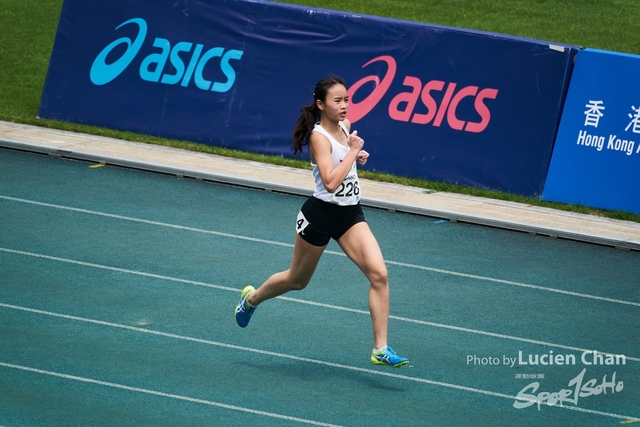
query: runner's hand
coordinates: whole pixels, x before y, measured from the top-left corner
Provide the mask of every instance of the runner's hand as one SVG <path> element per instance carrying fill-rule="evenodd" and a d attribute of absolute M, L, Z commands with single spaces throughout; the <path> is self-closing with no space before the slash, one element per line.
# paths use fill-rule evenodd
<path fill-rule="evenodd" d="M 357 135 L 357 131 L 354 131 L 349 135 L 348 140 L 348 144 L 351 149 L 354 149 L 359 151 L 362 150 L 364 144 L 364 140 Z"/>
<path fill-rule="evenodd" d="M 361 150 L 358 154 L 357 156 L 357 160 L 358 164 L 363 165 L 366 163 L 369 156 L 369 153 L 364 150 Z"/>

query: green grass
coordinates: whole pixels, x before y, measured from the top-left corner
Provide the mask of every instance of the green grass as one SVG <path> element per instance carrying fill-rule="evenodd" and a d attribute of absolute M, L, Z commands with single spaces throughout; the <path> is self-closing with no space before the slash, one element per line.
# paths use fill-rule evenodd
<path fill-rule="evenodd" d="M 493 32 L 581 46 L 629 53 L 640 54 L 640 38 L 634 33 L 640 18 L 640 8 L 636 0 L 425 0 L 346 0 L 342 1 L 330 0 L 288 0 L 283 3 L 288 3 L 343 10 L 367 14 L 455 27 Z"/>
<path fill-rule="evenodd" d="M 368 0 L 287 0 L 282 3 L 303 5 L 461 28 L 478 30 L 640 55 L 640 39 L 636 30 L 640 21 L 640 8 L 636 0 Z M 89 126 L 40 119 L 36 117 L 63 0 L 0 0 L 0 120 L 9 121 L 180 148 L 238 158 L 308 169 L 310 165 L 305 161 L 257 154 Z M 608 211 L 581 206 L 541 201 L 537 199 L 470 187 L 400 177 L 361 170 L 360 175 L 366 178 L 415 186 L 435 191 L 445 191 L 518 202 L 527 204 L 640 222 L 640 215 L 617 211 Z"/>

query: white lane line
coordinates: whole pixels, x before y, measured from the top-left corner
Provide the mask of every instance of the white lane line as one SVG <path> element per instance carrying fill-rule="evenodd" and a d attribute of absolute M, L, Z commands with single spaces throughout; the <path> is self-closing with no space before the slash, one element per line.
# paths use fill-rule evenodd
<path fill-rule="evenodd" d="M 125 390 L 133 392 L 142 393 L 162 397 L 217 407 L 242 412 L 306 424 L 318 426 L 331 427 L 338 427 L 336 425 L 300 418 L 268 412 L 212 401 L 184 396 L 131 386 L 67 374 L 50 371 L 24 366 L 2 362 L 0 362 L 1 367 L 9 368 L 34 373 L 87 383 Z"/>
<path fill-rule="evenodd" d="M 320 365 L 352 371 L 364 373 L 431 385 L 511 400 L 527 400 L 512 395 L 444 382 L 409 376 L 382 371 L 362 368 L 282 353 L 280 353 L 225 343 L 147 329 L 126 325 L 75 316 L 18 306 L 0 303 L 0 307 L 38 314 L 94 324 L 175 339 L 253 353 Z M 570 406 L 556 406 L 567 409 L 628 420 L 634 417 Z"/>
<path fill-rule="evenodd" d="M 14 250 L 0 247 L 0 252 L 4 252 L 54 261 L 117 272 L 168 281 L 188 284 L 239 293 L 240 289 L 228 287 L 201 282 L 148 273 L 74 260 L 27 252 Z M 444 324 L 443 324 L 390 315 L 389 318 L 395 320 L 446 329 L 503 339 L 565 349 L 582 352 L 595 350 L 576 347 L 507 335 Z M 347 312 L 366 315 L 371 315 L 368 311 L 294 298 L 279 295 L 278 299 L 314 306 Z M 626 355 L 627 360 L 640 361 L 640 357 L 634 357 Z M 616 354 L 611 352 L 599 351 L 599 353 L 606 354 Z"/>
<path fill-rule="evenodd" d="M 254 238 L 227 233 L 178 225 L 130 217 L 83 209 L 34 201 L 6 196 L 0 195 L 0 199 L 2 199 L 40 206 L 82 213 L 99 216 L 151 225 L 201 233 L 209 234 L 218 236 L 269 244 L 278 246 L 293 247 L 293 244 L 283 243 L 261 239 Z"/>
<path fill-rule="evenodd" d="M 13 254 L 26 256 L 71 264 L 111 271 L 151 278 L 200 286 L 223 290 L 237 292 L 239 292 L 239 289 L 190 280 L 177 278 L 150 273 L 114 267 L 98 264 L 57 257 L 47 255 L 4 248 L 0 247 L 0 252 L 4 252 Z"/>
<path fill-rule="evenodd" d="M 594 351 L 594 349 L 589 349 L 548 342 L 520 337 L 474 329 L 439 323 L 426 321 L 398 316 L 393 315 L 389 315 L 390 319 L 427 326 L 486 336 L 543 346 L 564 349 L 582 353 L 586 351 Z M 371 315 L 368 311 L 304 300 L 281 296 L 278 299 L 342 311 L 356 313 L 366 315 Z M 640 362 L 640 357 L 634 357 L 625 355 L 626 359 L 632 361 Z M 597 350 L 599 354 L 608 355 L 618 355 L 616 353 Z"/>
<path fill-rule="evenodd" d="M 292 248 L 293 244 L 255 238 L 233 234 L 154 221 L 131 217 L 65 206 L 0 195 L 0 199 L 46 207 L 88 214 L 164 227 L 242 240 L 279 246 Z M 618 304 L 640 307 L 640 303 L 563 290 L 484 276 L 470 274 L 447 270 L 401 262 L 386 260 L 386 264 L 407 268 L 417 269 L 436 273 L 461 277 L 513 286 L 583 298 Z M 345 255 L 341 252 L 327 250 L 325 253 L 344 257 Z"/>
<path fill-rule="evenodd" d="M 640 307 L 640 303 L 604 297 L 588 294 L 580 293 L 535 285 L 483 276 L 457 272 L 422 266 L 392 261 L 387 261 L 388 264 L 396 265 L 410 268 L 427 270 L 433 272 L 451 275 L 473 279 L 487 281 L 526 288 L 543 291 L 550 292 L 583 298 L 631 306 Z"/>

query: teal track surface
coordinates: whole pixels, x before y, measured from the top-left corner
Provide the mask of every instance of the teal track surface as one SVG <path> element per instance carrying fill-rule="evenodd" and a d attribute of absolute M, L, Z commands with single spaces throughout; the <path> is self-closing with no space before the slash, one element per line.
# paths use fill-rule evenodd
<path fill-rule="evenodd" d="M 354 426 L 610 426 L 633 422 L 640 414 L 640 253 L 368 208 L 366 217 L 383 250 L 390 275 L 391 296 L 390 343 L 398 353 L 412 359 L 409 368 L 396 369 L 374 366 L 368 361 L 372 346 L 371 325 L 367 307 L 368 282 L 332 241 L 307 289 L 261 304 L 246 330 L 236 326 L 233 311 L 245 284 L 260 285 L 269 275 L 289 267 L 296 216 L 304 198 L 107 166 L 94 168 L 85 163 L 2 149 L 0 153 L 0 420 L 1 426 L 239 426 L 337 425 Z M 520 409 L 513 406 L 521 390 L 542 402 Z M 619 356 L 594 356 L 595 351 Z"/>

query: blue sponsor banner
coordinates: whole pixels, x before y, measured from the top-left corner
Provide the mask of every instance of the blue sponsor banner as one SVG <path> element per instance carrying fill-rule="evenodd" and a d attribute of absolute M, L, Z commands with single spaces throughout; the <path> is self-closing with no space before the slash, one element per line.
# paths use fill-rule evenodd
<path fill-rule="evenodd" d="M 587 205 L 592 207 L 640 213 L 640 193 L 637 186 L 640 181 L 640 79 L 640 56 L 588 49 L 579 52 L 569 90 L 543 194 L 545 200 Z"/>
<path fill-rule="evenodd" d="M 291 156 L 291 132 L 302 106 L 312 102 L 311 92 L 316 81 L 334 73 L 346 79 L 352 102 L 348 117 L 372 154 L 366 168 L 411 177 L 470 185 L 535 196 L 541 195 L 576 48 L 532 40 L 262 1 L 227 0 L 223 1 L 111 0 L 65 0 L 38 116 L 269 154 Z"/>

